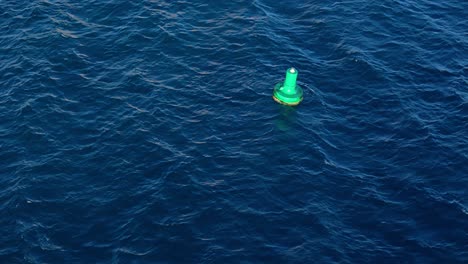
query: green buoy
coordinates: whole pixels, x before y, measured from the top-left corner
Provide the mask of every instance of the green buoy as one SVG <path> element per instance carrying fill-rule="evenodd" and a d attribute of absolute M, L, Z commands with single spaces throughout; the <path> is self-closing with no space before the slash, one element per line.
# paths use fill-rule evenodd
<path fill-rule="evenodd" d="M 279 83 L 275 85 L 274 89 L 273 98 L 276 101 L 281 104 L 292 106 L 298 105 L 303 99 L 303 91 L 301 87 L 297 83 L 297 79 L 298 73 L 295 68 L 289 68 L 286 73 L 286 77 L 284 82 Z"/>

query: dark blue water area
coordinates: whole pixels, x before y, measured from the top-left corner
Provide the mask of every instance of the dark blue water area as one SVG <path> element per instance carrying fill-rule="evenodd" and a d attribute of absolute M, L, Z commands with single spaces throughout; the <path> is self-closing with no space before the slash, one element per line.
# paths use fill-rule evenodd
<path fill-rule="evenodd" d="M 0 263 L 468 263 L 468 2 L 459 0 L 333 1 L 303 0 L 204 1 L 47 0 L 16 1 L 1 0 L 0 11 Z M 293 66 L 299 70 L 299 84 L 304 88 L 304 101 L 297 107 L 282 106 L 271 99 L 274 85 L 283 80 L 286 69 Z"/>

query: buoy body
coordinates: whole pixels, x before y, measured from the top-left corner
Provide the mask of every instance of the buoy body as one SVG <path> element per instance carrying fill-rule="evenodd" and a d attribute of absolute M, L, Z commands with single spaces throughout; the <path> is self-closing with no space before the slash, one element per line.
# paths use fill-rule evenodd
<path fill-rule="evenodd" d="M 280 83 L 276 84 L 274 88 L 273 97 L 274 100 L 281 104 L 292 106 L 298 105 L 303 99 L 303 91 L 301 87 L 297 83 L 298 71 L 294 68 L 287 69 L 285 81 Z"/>

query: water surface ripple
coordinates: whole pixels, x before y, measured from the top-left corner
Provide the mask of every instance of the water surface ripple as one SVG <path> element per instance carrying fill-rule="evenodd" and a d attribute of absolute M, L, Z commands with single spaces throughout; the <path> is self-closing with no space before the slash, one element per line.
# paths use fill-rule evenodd
<path fill-rule="evenodd" d="M 266 0 L 200 1 L 47 0 L 17 1 L 6 0 L 0 3 L 0 221 L 0 263 L 468 263 L 468 36 L 467 1 L 398 0 L 394 1 L 280 1 Z M 271 99 L 273 85 L 282 79 L 286 68 L 296 66 L 306 95 L 302 104 L 295 108 L 280 106 Z"/>

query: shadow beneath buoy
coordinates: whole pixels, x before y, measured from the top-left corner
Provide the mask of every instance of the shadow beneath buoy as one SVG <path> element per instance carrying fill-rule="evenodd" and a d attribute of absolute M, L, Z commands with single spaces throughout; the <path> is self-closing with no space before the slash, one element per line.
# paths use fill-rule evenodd
<path fill-rule="evenodd" d="M 280 110 L 280 112 L 275 121 L 276 128 L 281 131 L 286 132 L 290 131 L 292 127 L 296 124 L 297 116 L 297 112 L 295 107 L 280 105 L 279 104 Z"/>

